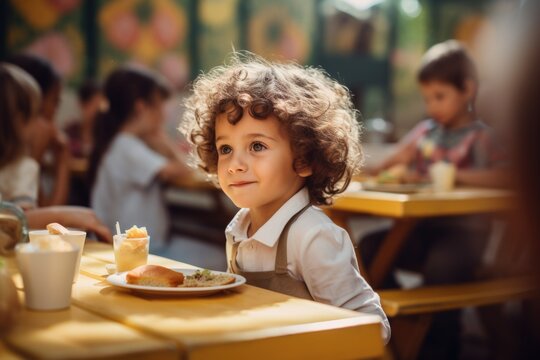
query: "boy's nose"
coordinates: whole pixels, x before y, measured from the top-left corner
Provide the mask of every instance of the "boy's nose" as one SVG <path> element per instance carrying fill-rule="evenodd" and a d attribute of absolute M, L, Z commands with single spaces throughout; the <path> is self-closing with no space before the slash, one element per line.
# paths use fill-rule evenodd
<path fill-rule="evenodd" d="M 228 171 L 231 174 L 238 172 L 245 172 L 247 169 L 247 165 L 241 154 L 237 153 L 233 155 L 229 164 Z"/>

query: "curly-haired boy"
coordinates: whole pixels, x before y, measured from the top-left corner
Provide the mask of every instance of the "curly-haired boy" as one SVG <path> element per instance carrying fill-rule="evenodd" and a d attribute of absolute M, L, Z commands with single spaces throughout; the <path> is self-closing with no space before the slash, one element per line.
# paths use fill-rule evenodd
<path fill-rule="evenodd" d="M 383 321 L 383 335 L 385 340 L 389 340 L 390 328 L 377 295 L 360 275 L 352 244 L 347 232 L 333 223 L 316 205 L 329 204 L 333 196 L 344 191 L 362 161 L 357 114 L 353 107 L 348 90 L 330 78 L 321 70 L 292 64 L 270 63 L 254 55 L 234 53 L 230 62 L 198 77 L 193 85 L 193 92 L 186 101 L 186 108 L 181 129 L 195 146 L 198 165 L 209 174 L 215 177 L 225 193 L 240 209 L 226 229 L 226 251 L 230 271 L 244 276 L 250 284 L 268 289 L 341 307 L 379 315 Z"/>

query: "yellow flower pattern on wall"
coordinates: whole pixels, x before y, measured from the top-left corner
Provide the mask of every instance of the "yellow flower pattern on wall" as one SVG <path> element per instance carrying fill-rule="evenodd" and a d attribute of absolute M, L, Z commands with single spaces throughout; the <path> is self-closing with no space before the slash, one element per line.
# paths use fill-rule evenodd
<path fill-rule="evenodd" d="M 143 1 L 139 0 L 118 0 L 113 2 L 106 2 L 99 13 L 99 23 L 108 42 L 114 47 L 131 55 L 139 61 L 146 64 L 152 64 L 166 51 L 175 47 L 185 39 L 187 31 L 187 18 L 185 12 L 170 0 Z M 137 6 L 144 6 L 143 17 L 137 10 Z"/>
<path fill-rule="evenodd" d="M 311 49 L 306 35 L 287 11 L 285 8 L 274 6 L 261 11 L 251 18 L 248 25 L 248 42 L 250 50 L 269 59 L 280 59 L 295 60 L 301 63 L 305 62 L 310 54 Z"/>

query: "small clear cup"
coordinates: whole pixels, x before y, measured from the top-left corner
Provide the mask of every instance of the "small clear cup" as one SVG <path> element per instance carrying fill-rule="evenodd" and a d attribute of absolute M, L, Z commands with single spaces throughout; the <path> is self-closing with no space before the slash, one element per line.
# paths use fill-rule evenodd
<path fill-rule="evenodd" d="M 125 234 L 118 234 L 113 236 L 113 242 L 116 268 L 116 272 L 122 272 L 131 270 L 139 266 L 144 265 L 147 263 L 149 248 L 150 237 L 132 238 L 127 238 Z"/>

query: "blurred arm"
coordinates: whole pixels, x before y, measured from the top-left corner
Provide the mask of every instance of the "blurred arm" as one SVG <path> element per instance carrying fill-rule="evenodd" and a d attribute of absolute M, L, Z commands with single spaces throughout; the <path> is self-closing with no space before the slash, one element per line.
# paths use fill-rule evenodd
<path fill-rule="evenodd" d="M 53 206 L 49 207 L 45 207 L 28 210 L 25 213 L 27 217 L 29 229 L 44 229 L 48 223 L 57 222 L 67 227 L 71 227 L 93 232 L 96 234 L 99 240 L 112 243 L 112 235 L 109 229 L 99 221 L 93 210 L 84 207 L 72 206 Z"/>
<path fill-rule="evenodd" d="M 174 142 L 164 131 L 160 131 L 160 132 L 146 136 L 144 139 L 148 146 L 165 157 L 170 160 L 164 167 L 162 167 L 158 173 L 158 178 L 167 183 L 174 183 L 175 179 L 181 177 L 189 176 L 192 171 L 185 163 L 181 153 Z"/>
<path fill-rule="evenodd" d="M 495 169 L 476 169 L 458 170 L 456 173 L 456 184 L 461 185 L 465 185 L 487 187 L 504 187 L 510 185 L 510 177 L 505 169 L 501 168 L 497 168 Z"/>

